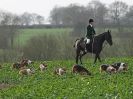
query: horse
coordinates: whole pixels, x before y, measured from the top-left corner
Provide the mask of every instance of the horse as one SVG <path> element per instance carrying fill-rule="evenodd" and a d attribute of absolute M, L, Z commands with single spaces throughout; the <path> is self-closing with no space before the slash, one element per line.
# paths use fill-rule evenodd
<path fill-rule="evenodd" d="M 99 62 L 101 62 L 100 54 L 102 50 L 103 46 L 103 44 L 106 40 L 110 46 L 113 45 L 112 39 L 111 32 L 109 29 L 108 31 L 98 35 L 98 36 L 93 37 L 93 39 L 89 42 L 91 43 L 87 44 L 86 43 L 84 39 L 86 38 L 81 38 L 76 40 L 74 46 L 76 50 L 76 62 L 78 65 L 78 61 L 80 58 L 80 62 L 82 65 L 82 60 L 81 60 L 83 56 L 89 52 L 90 53 L 95 54 L 95 58 L 94 63 L 95 64 L 98 58 Z M 85 51 L 85 46 L 86 48 L 87 51 Z"/>

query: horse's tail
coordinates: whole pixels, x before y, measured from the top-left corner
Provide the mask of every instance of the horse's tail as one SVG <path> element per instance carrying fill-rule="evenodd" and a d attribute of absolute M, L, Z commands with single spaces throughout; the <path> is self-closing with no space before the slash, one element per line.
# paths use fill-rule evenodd
<path fill-rule="evenodd" d="M 76 48 L 78 43 L 80 40 L 81 39 L 76 39 L 74 44 L 73 47 Z"/>

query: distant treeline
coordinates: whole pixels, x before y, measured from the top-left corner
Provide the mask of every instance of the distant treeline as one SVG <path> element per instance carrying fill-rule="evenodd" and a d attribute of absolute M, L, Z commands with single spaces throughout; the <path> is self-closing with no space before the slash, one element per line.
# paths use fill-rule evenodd
<path fill-rule="evenodd" d="M 1 25 L 0 28 L 11 27 L 15 27 L 17 29 L 29 29 L 27 28 L 32 29 L 38 29 L 36 28 L 40 29 L 43 28 L 41 29 L 48 28 L 73 28 L 73 26 L 71 25 L 65 25 L 61 24 L 57 25 L 51 24 L 43 24 L 39 25 L 5 25 L 7 26 Z M 109 29 L 110 28 L 116 28 L 116 26 L 112 25 L 106 25 L 106 27 L 104 27 Z M 133 26 L 129 25 L 125 25 L 125 26 L 122 27 L 124 28 L 132 28 Z M 99 28 L 104 28 L 102 27 L 96 27 Z M 87 26 L 83 27 L 86 28 L 86 27 Z"/>
<path fill-rule="evenodd" d="M 19 15 L 12 13 L 4 11 L 0 11 L 0 25 L 16 25 L 26 27 L 44 27 L 42 26 L 49 27 L 57 27 L 64 26 L 79 27 L 83 27 L 87 25 L 90 18 L 93 18 L 95 22 L 95 26 L 98 27 L 106 27 L 110 26 L 117 27 L 129 27 L 133 26 L 133 5 L 130 6 L 125 3 L 126 2 L 119 1 L 115 1 L 108 5 L 106 5 L 100 1 L 94 0 L 87 3 L 89 4 L 86 6 L 79 5 L 75 4 L 71 4 L 65 7 L 59 7 L 57 6 L 51 10 L 49 18 L 47 20 L 42 16 L 36 13 L 34 13 L 24 12 L 23 14 Z M 52 25 L 46 25 L 47 22 Z M 38 25 L 40 26 L 37 26 Z"/>
<path fill-rule="evenodd" d="M 73 26 L 74 30 L 74 31 L 76 34 L 82 32 L 83 30 L 84 32 L 86 28 L 85 28 L 88 23 L 88 20 L 93 17 L 95 24 L 96 27 L 106 28 L 110 27 L 117 28 L 120 32 L 123 27 L 132 27 L 133 25 L 133 5 L 131 6 L 127 5 L 125 2 L 119 1 L 115 1 L 108 5 L 106 5 L 100 1 L 94 0 L 90 2 L 89 1 L 87 6 L 78 5 L 76 4 L 72 4 L 68 6 L 64 7 L 58 7 L 58 6 L 53 9 L 50 14 L 50 22 L 53 24 L 57 25 L 61 24 L 64 25 L 69 25 Z"/>

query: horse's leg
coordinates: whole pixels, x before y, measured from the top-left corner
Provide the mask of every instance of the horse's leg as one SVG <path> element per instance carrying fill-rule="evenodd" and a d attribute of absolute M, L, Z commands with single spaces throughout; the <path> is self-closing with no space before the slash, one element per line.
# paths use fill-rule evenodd
<path fill-rule="evenodd" d="M 87 52 L 84 51 L 83 54 L 80 54 L 79 58 L 80 60 L 81 65 L 82 63 L 82 58 Z"/>
<path fill-rule="evenodd" d="M 76 64 L 78 64 L 78 62 L 80 51 L 78 48 L 76 51 Z"/>
<path fill-rule="evenodd" d="M 101 59 L 99 54 L 98 53 L 98 59 L 100 63 L 101 61 Z"/>
<path fill-rule="evenodd" d="M 96 63 L 98 56 L 98 54 L 96 54 L 95 56 L 94 65 Z"/>

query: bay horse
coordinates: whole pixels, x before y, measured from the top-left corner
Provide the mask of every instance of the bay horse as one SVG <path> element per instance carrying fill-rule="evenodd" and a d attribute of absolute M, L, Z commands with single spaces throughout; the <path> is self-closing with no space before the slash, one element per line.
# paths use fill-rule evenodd
<path fill-rule="evenodd" d="M 101 62 L 100 55 L 101 52 L 103 47 L 103 44 L 106 40 L 108 42 L 110 46 L 113 44 L 112 39 L 111 32 L 109 29 L 108 31 L 98 35 L 99 36 L 96 36 L 91 40 L 89 44 L 87 44 L 85 43 L 84 38 L 77 39 L 75 42 L 74 46 L 76 50 L 76 62 L 78 65 L 78 61 L 80 58 L 80 62 L 82 65 L 82 60 L 81 60 L 83 56 L 89 52 L 90 53 L 95 54 L 95 58 L 94 63 L 95 64 L 98 58 L 99 62 Z M 87 51 L 86 53 L 85 48 L 85 46 Z"/>

